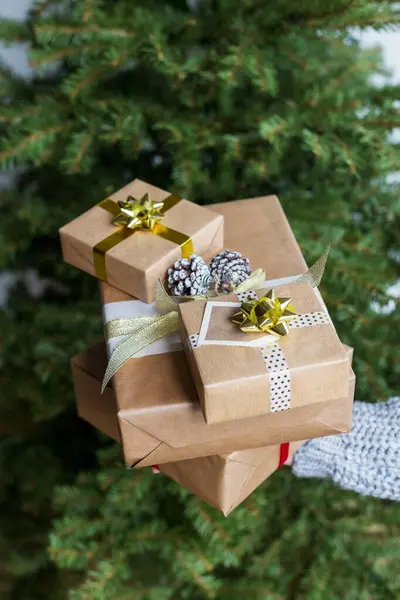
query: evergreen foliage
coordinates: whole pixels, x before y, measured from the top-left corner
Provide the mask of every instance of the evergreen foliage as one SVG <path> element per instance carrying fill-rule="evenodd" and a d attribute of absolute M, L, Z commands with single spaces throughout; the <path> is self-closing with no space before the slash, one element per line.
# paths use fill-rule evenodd
<path fill-rule="evenodd" d="M 0 596 L 5 600 L 70 599 L 79 600 L 247 599 L 384 600 L 400 598 L 400 510 L 394 503 L 362 498 L 335 489 L 327 482 L 295 481 L 288 470 L 276 473 L 227 519 L 163 476 L 153 476 L 149 469 L 133 472 L 122 469 L 119 448 L 76 418 L 68 360 L 102 333 L 97 281 L 62 263 L 56 229 L 136 176 L 205 204 L 271 193 L 278 194 L 307 259 L 311 262 L 332 241 L 332 251 L 322 290 L 342 340 L 356 348 L 357 398 L 374 402 L 393 395 L 400 371 L 395 356 L 399 319 L 386 290 L 398 278 L 399 192 L 389 175 L 399 167 L 399 148 L 389 133 L 400 124 L 398 107 L 399 87 L 391 83 L 378 50 L 361 50 L 357 33 L 363 28 L 387 29 L 399 22 L 398 2 L 358 0 L 198 0 L 136 0 L 39 0 L 24 23 L 0 21 L 0 36 L 7 42 L 28 42 L 34 77 L 25 82 L 0 65 L 2 107 L 0 160 L 6 169 L 22 164 L 14 188 L 0 192 L 0 269 L 22 272 L 34 268 L 46 282 L 42 298 L 33 298 L 22 282 L 12 291 L 1 314 L 0 466 L 3 478 L 0 490 Z M 381 75 L 382 85 L 373 85 L 373 74 Z"/>

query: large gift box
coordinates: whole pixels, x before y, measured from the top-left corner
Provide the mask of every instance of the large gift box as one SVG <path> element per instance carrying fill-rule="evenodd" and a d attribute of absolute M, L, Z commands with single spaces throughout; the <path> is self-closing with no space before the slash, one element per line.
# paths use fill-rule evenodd
<path fill-rule="evenodd" d="M 300 409 L 209 426 L 205 423 L 187 364 L 185 354 L 182 350 L 130 360 L 126 366 L 141 363 L 141 367 L 135 369 L 122 367 L 126 375 L 120 380 L 125 393 L 121 395 L 121 385 L 107 385 L 102 396 L 109 405 L 116 403 L 117 420 L 113 426 L 121 442 L 125 462 L 128 467 L 141 467 L 256 448 L 338 433 L 348 432 L 350 428 L 355 380 L 349 361 L 349 396 L 334 403 L 311 404 Z M 99 399 L 101 382 L 107 362 L 104 344 L 100 343 L 72 359 L 71 365 L 78 404 L 85 403 L 97 420 L 96 426 L 108 433 L 109 421 L 104 416 Z"/>
<path fill-rule="evenodd" d="M 348 360 L 319 292 L 309 282 L 280 284 L 276 281 L 262 284 L 257 290 L 219 296 L 210 300 L 182 303 L 180 307 L 182 341 L 186 350 L 199 397 L 207 423 L 215 423 L 275 412 L 288 410 L 328 401 L 335 401 L 348 395 Z M 266 331 L 260 331 L 263 321 L 271 323 L 268 317 L 276 307 L 277 315 L 288 313 L 287 332 L 282 336 Z M 284 307 L 289 302 L 290 311 Z"/>
<path fill-rule="evenodd" d="M 298 441 L 289 444 L 285 443 L 260 448 L 237 451 L 226 454 L 220 454 L 187 460 L 181 460 L 158 465 L 161 471 L 227 515 L 242 502 L 290 456 L 305 442 Z M 101 369 L 107 360 L 103 341 L 99 343 L 73 358 L 71 362 L 78 412 L 81 417 L 118 442 L 124 444 L 115 395 L 111 386 L 107 386 L 105 393 L 101 396 L 100 391 L 102 373 Z M 346 351 L 351 362 L 352 350 L 346 346 Z M 351 386 L 354 382 L 354 376 L 351 375 Z M 351 397 L 347 408 L 351 409 Z"/>
<path fill-rule="evenodd" d="M 350 431 L 354 379 L 344 395 L 334 401 L 309 402 L 284 411 L 223 423 L 207 425 L 204 420 L 187 360 L 177 334 L 172 334 L 146 348 L 128 361 L 117 371 L 112 380 L 118 407 L 118 418 L 125 461 L 128 466 L 144 466 L 273 445 L 336 433 Z M 226 246 L 240 251 L 256 265 L 264 267 L 271 278 L 284 277 L 305 271 L 307 267 L 276 196 L 215 205 L 214 209 L 224 215 Z M 155 306 L 141 302 L 107 284 L 101 283 L 105 321 L 157 314 Z M 105 370 L 105 357 L 100 355 L 96 366 L 100 378 Z M 123 336 L 109 339 L 108 348 L 110 354 Z M 347 362 L 347 387 L 350 366 Z M 269 247 L 274 248 L 274 252 L 269 252 Z M 260 265 L 260 256 L 265 257 Z"/>
<path fill-rule="evenodd" d="M 193 252 L 201 255 L 206 252 L 216 253 L 223 247 L 223 217 L 214 211 L 187 201 L 138 179 L 135 180 L 81 215 L 60 229 L 61 242 L 64 260 L 82 270 L 146 302 L 153 302 L 158 278 L 163 278 L 168 267 L 182 256 L 187 257 Z"/>

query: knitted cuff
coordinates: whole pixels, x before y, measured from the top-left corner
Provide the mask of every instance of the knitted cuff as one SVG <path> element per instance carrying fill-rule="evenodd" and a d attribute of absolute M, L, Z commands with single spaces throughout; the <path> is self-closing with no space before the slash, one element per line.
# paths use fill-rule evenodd
<path fill-rule="evenodd" d="M 353 490 L 361 494 L 400 501 L 400 398 L 396 397 L 384 403 L 371 404 L 355 402 L 353 413 L 353 427 L 351 433 L 331 436 L 311 440 L 294 455 L 293 473 L 299 477 L 323 477 L 331 479 L 335 484 L 344 489 Z"/>

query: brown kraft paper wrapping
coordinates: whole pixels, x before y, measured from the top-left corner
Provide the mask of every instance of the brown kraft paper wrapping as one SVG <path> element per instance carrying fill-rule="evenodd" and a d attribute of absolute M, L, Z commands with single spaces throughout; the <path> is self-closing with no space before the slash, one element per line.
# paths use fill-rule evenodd
<path fill-rule="evenodd" d="M 135 408 L 124 409 L 118 400 L 117 421 L 125 462 L 128 467 L 140 467 L 201 457 L 278 444 L 338 433 L 348 432 L 350 428 L 355 379 L 351 371 L 349 396 L 332 403 L 311 404 L 305 407 L 275 414 L 212 425 L 205 424 L 183 351 L 163 355 L 155 355 L 138 360 L 147 362 L 135 372 L 135 377 L 130 379 L 133 390 L 140 390 L 140 394 L 135 394 L 137 401 Z M 104 343 L 99 343 L 73 359 L 72 368 L 77 398 L 82 396 L 94 415 L 99 411 L 100 384 L 107 361 Z M 97 427 L 110 435 L 108 420 L 101 417 Z M 114 397 L 112 387 L 108 386 L 104 392 L 103 397 Z"/>
<path fill-rule="evenodd" d="M 126 465 L 139 467 L 277 444 L 350 431 L 352 403 L 349 399 L 354 392 L 354 381 L 350 386 L 349 393 L 334 401 L 307 404 L 288 411 L 206 426 L 184 351 L 182 351 L 131 359 L 117 372 L 112 381 L 117 399 L 119 424 Z M 242 252 L 252 263 L 265 269 L 269 279 L 284 277 L 307 271 L 307 266 L 277 198 L 271 196 L 214 205 L 213 210 L 223 213 L 225 226 L 225 246 Z M 104 304 L 134 299 L 107 284 L 101 283 Z M 100 379 L 105 372 L 106 360 L 104 355 L 98 359 L 104 362 L 98 367 Z M 263 263 L 259 265 L 260 256 L 266 257 Z"/>
<path fill-rule="evenodd" d="M 153 302 L 155 295 L 156 281 L 164 276 L 167 269 L 172 263 L 181 257 L 181 247 L 148 231 L 138 231 L 106 252 L 105 258 L 108 283 L 117 288 L 146 302 Z M 96 276 L 93 260 L 93 247 L 118 230 L 112 223 L 112 214 L 96 205 L 60 229 L 60 234 L 63 256 L 66 262 L 92 275 Z M 195 252 L 201 255 L 206 252 L 214 254 L 223 248 L 223 217 L 208 209 L 185 200 L 181 201 L 166 212 L 162 224 L 181 233 L 188 235 L 192 240 Z M 129 195 L 139 199 L 148 192 L 152 201 L 160 201 L 165 199 L 171 194 L 136 178 L 135 180 L 108 197 L 113 201 L 126 200 Z"/>
<path fill-rule="evenodd" d="M 247 344 L 262 338 L 263 334 L 244 333 L 230 319 L 240 309 L 240 302 L 235 293 L 213 299 L 213 302 L 201 301 L 180 304 L 180 309 L 182 341 L 187 352 L 196 387 L 207 423 L 216 423 L 305 406 L 309 404 L 335 400 L 348 395 L 348 360 L 319 293 L 307 283 L 281 286 L 274 288 L 276 297 L 290 298 L 298 316 L 297 324 L 309 323 L 311 325 L 291 328 L 288 334 L 272 344 L 265 343 L 263 347 L 247 347 L 238 344 Z M 204 341 L 200 344 L 199 335 L 203 322 L 207 322 L 206 305 L 211 310 Z M 270 288 L 264 287 L 256 291 L 261 298 Z M 225 303 L 237 303 L 236 307 L 224 306 Z M 227 341 L 239 345 L 223 345 Z"/>
<path fill-rule="evenodd" d="M 181 461 L 159 465 L 160 470 L 181 485 L 209 504 L 219 509 L 227 516 L 252 493 L 255 489 L 275 472 L 279 466 L 281 446 L 276 445 L 248 450 L 243 450 L 226 454 Z M 291 443 L 289 449 L 289 459 L 304 444 L 306 440 Z"/>
<path fill-rule="evenodd" d="M 161 471 L 227 515 L 242 502 L 266 479 L 278 468 L 280 457 L 280 444 L 255 449 L 236 451 L 229 453 L 168 463 L 158 465 Z M 100 392 L 101 373 L 98 367 L 102 367 L 106 360 L 104 344 L 101 342 L 72 359 L 71 364 L 75 389 L 78 412 L 81 417 L 110 437 L 123 444 L 117 416 L 118 409 L 112 388 L 108 387 L 101 397 Z M 290 457 L 304 442 L 298 441 L 290 444 L 289 455 Z M 352 349 L 345 346 L 350 364 L 352 357 Z M 354 385 L 354 375 L 350 375 L 351 385 Z M 352 397 L 347 404 L 351 411 Z M 131 434 L 135 435 L 134 427 Z"/>

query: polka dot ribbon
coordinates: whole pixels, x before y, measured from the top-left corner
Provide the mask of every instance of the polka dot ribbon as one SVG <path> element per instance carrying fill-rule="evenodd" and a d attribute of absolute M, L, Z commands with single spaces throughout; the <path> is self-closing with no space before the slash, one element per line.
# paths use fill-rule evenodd
<path fill-rule="evenodd" d="M 266 344 L 264 347 L 259 348 L 267 371 L 269 375 L 270 389 L 270 412 L 272 413 L 290 409 L 291 405 L 291 389 L 290 370 L 282 349 L 280 343 L 277 341 Z M 289 329 L 293 329 L 313 326 L 318 325 L 333 325 L 326 309 L 324 310 L 301 314 L 297 315 L 288 322 Z M 188 339 L 189 346 L 193 350 L 198 347 L 199 334 L 192 334 Z M 256 299 L 258 294 L 254 291 L 237 294 L 239 302 L 248 297 Z M 325 306 L 318 290 L 314 288 L 315 292 L 320 298 L 323 306 Z"/>

